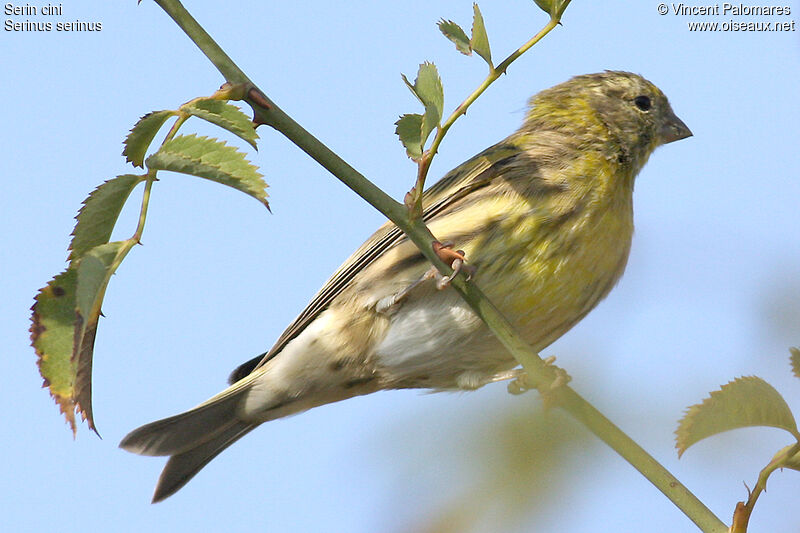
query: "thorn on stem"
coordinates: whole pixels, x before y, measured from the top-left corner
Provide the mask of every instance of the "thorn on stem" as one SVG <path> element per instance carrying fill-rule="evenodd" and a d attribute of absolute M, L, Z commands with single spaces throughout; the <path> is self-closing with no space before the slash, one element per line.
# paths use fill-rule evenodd
<path fill-rule="evenodd" d="M 272 107 L 267 100 L 265 95 L 261 91 L 255 87 L 251 87 L 248 92 L 248 96 L 251 101 L 256 104 L 260 107 L 266 109 L 271 109 Z"/>
<path fill-rule="evenodd" d="M 413 208 L 414 202 L 416 195 L 416 187 L 412 187 L 404 196 L 404 204 L 409 211 Z"/>

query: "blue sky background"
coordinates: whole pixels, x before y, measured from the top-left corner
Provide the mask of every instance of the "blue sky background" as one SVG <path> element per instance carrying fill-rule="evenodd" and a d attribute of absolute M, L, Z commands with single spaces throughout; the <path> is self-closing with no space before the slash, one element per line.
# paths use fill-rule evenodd
<path fill-rule="evenodd" d="M 127 171 L 120 143 L 140 115 L 212 93 L 224 80 L 153 2 L 64 1 L 60 21 L 102 21 L 101 33 L 3 32 L 0 139 L 2 279 L 0 384 L 5 406 L 2 434 L 5 458 L 0 463 L 0 506 L 6 531 L 462 531 L 456 517 L 478 515 L 473 531 L 622 531 L 694 531 L 692 524 L 629 465 L 572 423 L 554 455 L 523 456 L 531 434 L 549 437 L 556 431 L 520 430 L 518 422 L 541 405 L 535 393 L 512 398 L 501 383 L 467 395 L 385 392 L 332 405 L 264 426 L 219 456 L 176 496 L 154 507 L 148 501 L 164 460 L 131 455 L 116 448 L 121 437 L 140 424 L 188 409 L 221 389 L 231 368 L 268 348 L 329 275 L 382 221 L 381 216 L 274 131 L 261 129 L 260 151 L 249 155 L 267 177 L 273 214 L 242 193 L 197 178 L 164 174 L 154 190 L 143 242 L 128 257 L 109 286 L 95 351 L 94 408 L 102 441 L 81 426 L 76 442 L 41 384 L 28 338 L 29 310 L 35 292 L 63 267 L 74 215 L 87 193 L 104 180 Z M 659 149 L 638 179 L 635 196 L 637 230 L 627 273 L 609 299 L 543 355 L 555 354 L 573 377 L 573 385 L 660 460 L 726 522 L 773 453 L 791 439 L 775 429 L 741 430 L 703 441 L 677 460 L 672 433 L 683 410 L 735 376 L 760 375 L 778 388 L 793 407 L 800 409 L 800 382 L 789 374 L 788 346 L 800 344 L 800 186 L 798 171 L 800 33 L 689 32 L 687 21 L 790 21 L 799 18 L 797 1 L 789 17 L 684 17 L 657 13 L 657 2 L 573 2 L 558 28 L 521 60 L 481 98 L 449 134 L 431 171 L 435 177 L 518 128 L 529 95 L 578 74 L 611 68 L 639 72 L 662 88 L 695 137 Z M 186 2 L 186 6 L 259 86 L 289 114 L 397 199 L 411 186 L 415 170 L 393 133 L 397 115 L 418 110 L 399 73 L 413 76 L 422 60 L 435 61 L 444 80 L 447 108 L 452 109 L 486 74 L 481 59 L 461 56 L 434 26 L 441 16 L 470 26 L 471 2 Z M 494 56 L 502 58 L 547 22 L 531 1 L 481 2 Z M 800 520 L 796 499 L 800 473 L 776 472 L 752 519 L 752 531 L 796 531 Z M 134 230 L 139 196 L 135 193 L 114 237 L 127 238 Z M 489 498 L 511 487 L 522 497 L 505 505 Z M 193 120 L 182 130 L 229 137 Z"/>

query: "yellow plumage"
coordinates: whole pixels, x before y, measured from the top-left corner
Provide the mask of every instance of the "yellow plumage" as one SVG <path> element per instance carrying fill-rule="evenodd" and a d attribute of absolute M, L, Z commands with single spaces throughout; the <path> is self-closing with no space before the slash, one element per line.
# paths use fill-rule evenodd
<path fill-rule="evenodd" d="M 635 178 L 656 146 L 692 135 L 674 114 L 661 91 L 642 77 L 621 71 L 580 76 L 536 95 L 520 130 L 459 166 L 424 193 L 424 217 L 433 234 L 465 251 L 468 262 L 477 269 L 472 279 L 536 349 L 540 351 L 570 329 L 610 291 L 625 269 L 633 231 L 632 192 Z M 230 387 L 191 411 L 138 428 L 123 440 L 121 447 L 140 454 L 171 456 L 158 484 L 154 502 L 173 494 L 220 451 L 263 422 L 350 397 L 391 388 L 472 389 L 503 377 L 516 363 L 452 289 L 438 290 L 432 281 L 418 282 L 430 267 L 416 247 L 391 223 L 385 224 L 344 263 L 267 353 L 235 369 Z"/>

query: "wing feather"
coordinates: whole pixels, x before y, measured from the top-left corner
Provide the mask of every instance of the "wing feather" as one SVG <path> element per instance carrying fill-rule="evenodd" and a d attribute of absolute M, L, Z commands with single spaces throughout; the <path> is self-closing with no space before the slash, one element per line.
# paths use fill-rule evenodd
<path fill-rule="evenodd" d="M 300 333 L 348 287 L 359 273 L 388 251 L 407 239 L 404 233 L 391 222 L 387 222 L 359 247 L 337 270 L 312 299 L 307 306 L 286 329 L 269 351 L 254 358 L 235 369 L 228 380 L 232 383 L 237 381 L 264 364 L 281 351 L 286 344 Z M 520 154 L 520 149 L 505 140 L 479 154 L 456 168 L 427 190 L 423 197 L 423 221 L 428 222 L 446 213 L 450 207 L 470 193 L 489 184 L 499 173 L 500 169 L 514 160 Z"/>

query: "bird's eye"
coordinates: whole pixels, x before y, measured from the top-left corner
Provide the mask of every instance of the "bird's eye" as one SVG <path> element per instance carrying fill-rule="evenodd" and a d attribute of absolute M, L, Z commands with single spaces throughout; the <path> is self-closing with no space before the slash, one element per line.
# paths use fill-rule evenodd
<path fill-rule="evenodd" d="M 649 97 L 645 95 L 641 95 L 634 98 L 634 102 L 637 107 L 642 111 L 646 111 L 650 110 L 651 106 L 651 101 Z"/>

